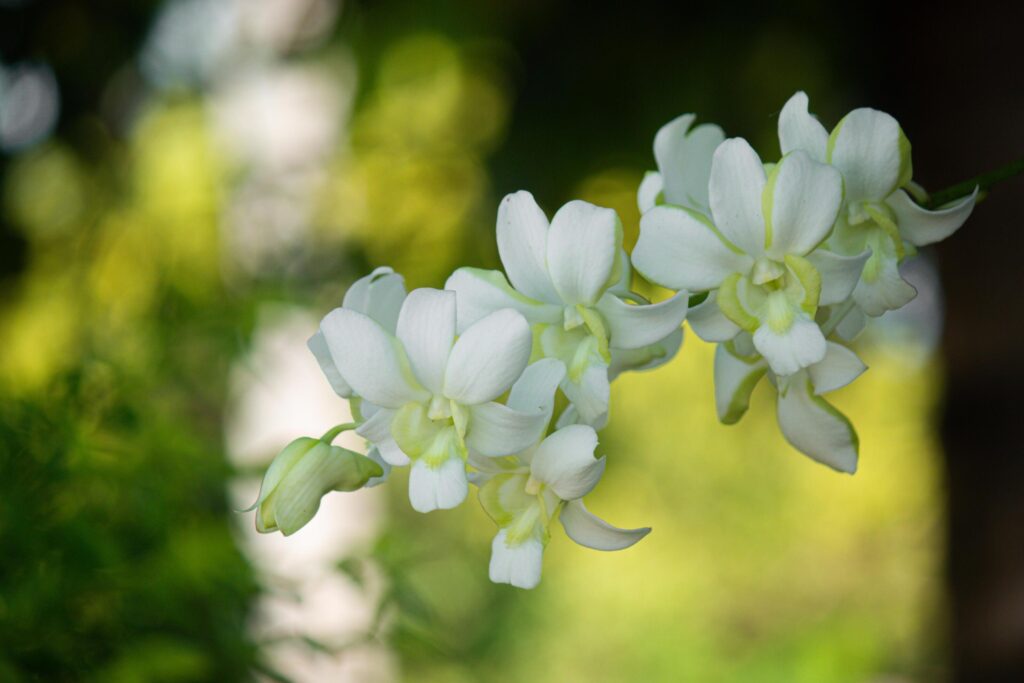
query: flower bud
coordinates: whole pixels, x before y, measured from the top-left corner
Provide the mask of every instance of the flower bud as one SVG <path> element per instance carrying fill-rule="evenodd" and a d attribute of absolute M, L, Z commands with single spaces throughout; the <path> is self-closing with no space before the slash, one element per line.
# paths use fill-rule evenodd
<path fill-rule="evenodd" d="M 250 509 L 256 509 L 256 528 L 261 534 L 279 530 L 286 536 L 296 532 L 311 520 L 319 508 L 321 499 L 328 491 L 353 491 L 363 487 L 371 478 L 383 476 L 383 470 L 379 464 L 361 454 L 309 437 L 302 437 L 291 442 L 275 458 L 268 469 L 263 481 L 258 499 Z"/>

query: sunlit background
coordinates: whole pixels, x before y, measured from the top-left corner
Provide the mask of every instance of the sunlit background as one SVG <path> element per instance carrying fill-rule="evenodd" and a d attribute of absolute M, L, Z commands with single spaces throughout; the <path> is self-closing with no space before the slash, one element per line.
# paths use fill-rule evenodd
<path fill-rule="evenodd" d="M 609 471 L 587 504 L 624 527 L 651 525 L 654 533 L 628 552 L 609 554 L 582 549 L 557 532 L 546 553 L 543 583 L 532 593 L 490 583 L 486 575 L 493 525 L 472 498 L 458 510 L 419 515 L 408 507 L 404 471 L 382 488 L 327 496 L 316 520 L 293 537 L 259 536 L 248 513 L 266 463 L 292 437 L 318 434 L 349 416 L 304 345 L 353 280 L 379 265 L 393 266 L 414 286 L 439 286 L 456 265 L 497 267 L 493 230 L 497 202 L 506 192 L 529 188 L 549 212 L 573 197 L 618 209 L 631 247 L 637 236 L 636 186 L 653 161 L 650 144 L 659 125 L 689 110 L 776 155 L 775 115 L 794 89 L 807 89 L 826 121 L 872 99 L 871 68 L 850 57 L 875 18 L 853 20 L 810 5 L 791 16 L 661 15 L 653 8 L 585 8 L 568 3 L 348 2 L 337 0 L 182 0 L 85 4 L 4 0 L 0 4 L 0 535 L 0 681 L 523 681 L 900 682 L 948 680 L 950 608 L 945 587 L 946 490 L 935 421 L 945 376 L 939 356 L 944 300 L 935 258 L 926 252 L 910 269 L 922 296 L 906 310 L 878 321 L 857 344 L 871 371 L 834 398 L 861 433 L 861 468 L 852 479 L 822 468 L 787 446 L 778 433 L 769 392 L 759 393 L 741 424 L 725 428 L 714 417 L 710 347 L 688 332 L 681 355 L 658 372 L 624 375 L 613 387 L 611 426 L 600 436 Z M 955 180 L 984 168 L 937 170 L 933 177 Z"/>

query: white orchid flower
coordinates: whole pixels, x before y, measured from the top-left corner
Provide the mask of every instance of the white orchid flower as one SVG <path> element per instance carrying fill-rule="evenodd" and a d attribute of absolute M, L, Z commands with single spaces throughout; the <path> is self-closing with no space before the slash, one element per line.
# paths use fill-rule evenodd
<path fill-rule="evenodd" d="M 381 465 L 368 457 L 329 443 L 341 428 L 336 428 L 320 439 L 302 437 L 288 444 L 273 460 L 264 477 L 258 499 L 248 510 L 256 509 L 256 528 L 261 533 L 280 531 L 286 536 L 295 533 L 311 520 L 319 508 L 322 497 L 330 491 L 353 491 L 363 487 L 373 478 L 384 474 Z"/>
<path fill-rule="evenodd" d="M 783 435 L 792 446 L 816 461 L 842 472 L 853 474 L 857 468 L 859 441 L 856 432 L 848 419 L 820 396 L 848 385 L 867 369 L 854 352 L 835 342 L 828 342 L 826 353 L 822 360 L 788 377 L 778 377 L 770 369 L 766 361 L 747 347 L 748 343 L 721 344 L 717 347 L 714 365 L 716 408 L 720 421 L 726 424 L 737 423 L 747 410 L 752 392 L 761 379 L 767 375 L 777 391 L 777 419 Z"/>
<path fill-rule="evenodd" d="M 808 96 L 798 91 L 785 105 L 779 117 L 778 132 L 783 154 L 801 149 L 816 160 L 830 164 L 841 172 L 845 183 L 845 200 L 829 248 L 841 254 L 859 253 L 866 248 L 872 250 L 853 295 L 859 308 L 872 317 L 900 308 L 916 296 L 916 291 L 899 273 L 899 263 L 912 249 L 940 241 L 951 235 L 966 221 L 973 209 L 978 191 L 951 206 L 934 211 L 925 210 L 913 200 L 907 190 L 918 191 L 913 182 L 910 144 L 896 120 L 887 113 L 868 108 L 859 108 L 846 115 L 829 134 L 819 121 L 808 112 Z"/>
<path fill-rule="evenodd" d="M 529 325 L 522 315 L 511 309 L 499 309 L 469 326 L 456 339 L 456 297 L 455 292 L 421 288 L 410 293 L 402 305 L 393 336 L 368 316 L 346 308 L 337 308 L 325 317 L 321 326 L 332 358 L 342 377 L 354 392 L 376 408 L 356 431 L 373 443 L 390 465 L 413 464 L 409 484 L 410 503 L 419 512 L 456 507 L 468 493 L 465 466 L 468 448 L 493 457 L 514 453 L 535 442 L 547 421 L 541 411 L 521 412 L 495 402 L 519 377 L 529 361 L 532 340 Z"/>
<path fill-rule="evenodd" d="M 406 295 L 403 277 L 395 272 L 389 267 L 378 267 L 370 274 L 354 282 L 347 291 L 343 299 L 342 307 L 367 315 L 381 325 L 387 332 L 394 334 L 400 310 Z M 342 377 L 334 363 L 322 331 L 318 329 L 307 342 L 307 346 L 313 354 L 334 391 L 343 398 L 353 398 L 352 390 Z"/>
<path fill-rule="evenodd" d="M 644 300 L 629 293 L 629 261 L 621 247 L 622 227 L 616 212 L 581 201 L 571 201 L 558 210 L 550 223 L 530 193 L 522 191 L 506 196 L 499 207 L 497 226 L 498 248 L 508 279 L 500 272 L 461 267 L 447 281 L 446 288 L 458 292 L 460 330 L 494 310 L 507 307 L 520 311 L 535 328 L 535 357 L 559 358 L 569 369 L 561 388 L 576 408 L 582 422 L 600 425 L 607 416 L 609 392 L 608 368 L 615 350 L 635 350 L 662 342 L 680 327 L 687 311 L 687 295 L 683 291 L 668 300 L 654 304 L 633 305 Z"/>
<path fill-rule="evenodd" d="M 489 574 L 492 581 L 529 589 L 540 582 L 543 551 L 550 538 L 550 523 L 557 518 L 571 539 L 582 545 L 600 550 L 618 550 L 630 547 L 649 533 L 650 528 L 618 529 L 599 519 L 586 509 L 582 498 L 595 487 L 604 471 L 605 458 L 594 458 L 598 437 L 592 426 L 571 425 L 562 428 L 517 454 L 501 458 L 484 458 L 472 453 L 471 462 L 477 470 L 472 479 L 480 488 L 479 501 L 500 529 L 493 540 Z M 564 366 L 555 359 L 543 359 L 528 367 L 509 395 L 508 406 L 524 412 L 540 409 L 549 421 L 552 413 L 554 393 L 565 373 Z"/>
<path fill-rule="evenodd" d="M 726 138 L 721 128 L 713 124 L 693 125 L 697 115 L 691 113 L 679 116 L 663 126 L 656 134 L 653 147 L 658 172 L 647 172 L 638 190 L 637 198 L 640 211 L 644 213 L 656 205 L 665 203 L 690 208 L 707 215 L 709 209 L 708 188 L 712 157 L 716 148 Z"/>
<path fill-rule="evenodd" d="M 785 156 L 767 175 L 758 155 L 745 140 L 736 138 L 723 142 L 714 154 L 709 185 L 711 218 L 681 207 L 657 206 L 641 218 L 640 237 L 632 256 L 634 267 L 652 282 L 674 289 L 714 293 L 703 305 L 713 306 L 706 315 L 698 310 L 704 332 L 715 328 L 717 340 L 728 339 L 741 329 L 752 333 L 754 345 L 778 376 L 790 375 L 823 359 L 826 351 L 826 338 L 814 320 L 818 306 L 840 302 L 850 295 L 867 254 L 854 257 L 831 257 L 821 260 L 809 254 L 828 236 L 842 201 L 842 181 L 838 172 L 798 151 Z"/>

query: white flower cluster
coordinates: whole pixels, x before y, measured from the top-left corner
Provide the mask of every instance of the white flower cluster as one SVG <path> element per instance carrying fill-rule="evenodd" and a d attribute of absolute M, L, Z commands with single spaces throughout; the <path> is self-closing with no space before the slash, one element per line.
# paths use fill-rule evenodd
<path fill-rule="evenodd" d="M 581 201 L 568 202 L 549 220 L 527 191 L 508 195 L 498 208 L 497 241 L 504 272 L 462 268 L 451 275 L 443 290 L 420 288 L 407 294 L 402 277 L 383 267 L 352 285 L 341 306 L 328 314 L 308 344 L 336 393 L 350 401 L 356 423 L 331 430 L 322 440 L 300 439 L 284 450 L 268 471 L 257 505 L 257 528 L 290 534 L 310 520 L 328 490 L 349 490 L 382 482 L 392 467 L 410 465 L 409 499 L 419 512 L 452 508 L 465 501 L 470 483 L 478 486 L 481 505 L 498 526 L 490 563 L 490 579 L 530 589 L 540 581 L 542 554 L 555 518 L 576 543 L 600 550 L 619 550 L 638 542 L 650 529 L 618 529 L 590 514 L 582 501 L 603 475 L 605 459 L 596 457 L 597 431 L 607 423 L 611 382 L 623 371 L 655 368 L 671 359 L 681 346 L 684 317 L 701 338 L 716 343 L 715 390 L 719 419 L 732 424 L 743 416 L 755 385 L 766 375 L 777 392 L 778 424 L 789 443 L 812 458 L 846 473 L 857 469 L 857 435 L 847 419 L 820 396 L 852 382 L 866 367 L 847 346 L 868 318 L 905 305 L 917 292 L 900 276 L 899 263 L 919 246 L 939 241 L 954 232 L 972 212 L 975 196 L 938 211 L 925 211 L 910 196 L 924 193 L 911 180 L 910 146 L 894 118 L 871 108 L 852 111 L 829 133 L 808 111 L 806 94 L 796 93 L 781 112 L 778 126 L 783 159 L 766 165 L 744 139 L 727 139 L 717 125 L 694 125 L 694 115 L 681 116 L 660 129 L 653 145 L 659 171 L 648 173 L 637 192 L 642 215 L 639 240 L 630 259 L 622 246 L 622 227 L 616 212 Z M 677 292 L 669 299 L 653 304 L 630 290 L 633 266 L 649 281 Z M 328 444 L 343 427 L 354 428 L 369 444 L 367 457 Z"/>

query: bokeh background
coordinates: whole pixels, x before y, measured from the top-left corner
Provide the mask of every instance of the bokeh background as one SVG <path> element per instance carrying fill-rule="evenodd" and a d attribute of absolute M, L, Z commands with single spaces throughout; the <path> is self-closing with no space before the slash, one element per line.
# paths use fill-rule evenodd
<path fill-rule="evenodd" d="M 855 106 L 872 105 L 897 115 L 914 145 L 915 177 L 933 191 L 1010 161 L 1024 153 L 1021 6 L 794 2 L 777 9 L 753 2 L 700 4 L 355 0 L 0 0 L 0 681 L 676 681 L 809 682 L 1024 681 L 1024 451 L 1019 440 L 1024 226 L 1020 180 L 998 187 L 959 234 L 912 263 L 920 299 L 870 328 L 857 346 L 872 370 L 835 398 L 862 435 L 861 469 L 853 479 L 830 472 L 789 449 L 777 432 L 769 395 L 758 392 L 744 422 L 725 428 L 714 419 L 710 348 L 690 334 L 679 357 L 658 372 L 624 376 L 613 387 L 613 421 L 601 437 L 609 472 L 588 504 L 621 526 L 652 525 L 655 532 L 629 552 L 590 552 L 555 534 L 538 590 L 524 592 L 486 580 L 491 523 L 473 500 L 456 511 L 418 515 L 409 509 L 402 472 L 385 488 L 328 496 L 316 520 L 292 538 L 258 536 L 243 509 L 255 496 L 263 466 L 294 436 L 320 433 L 346 416 L 303 343 L 353 280 L 379 264 L 399 269 L 410 286 L 440 286 L 455 265 L 497 266 L 493 216 L 501 195 L 529 188 L 549 212 L 573 197 L 617 208 L 631 243 L 637 232 L 636 185 L 653 163 L 651 143 L 660 124 L 691 110 L 774 156 L 776 114 L 792 92 L 803 88 L 829 124 Z"/>

